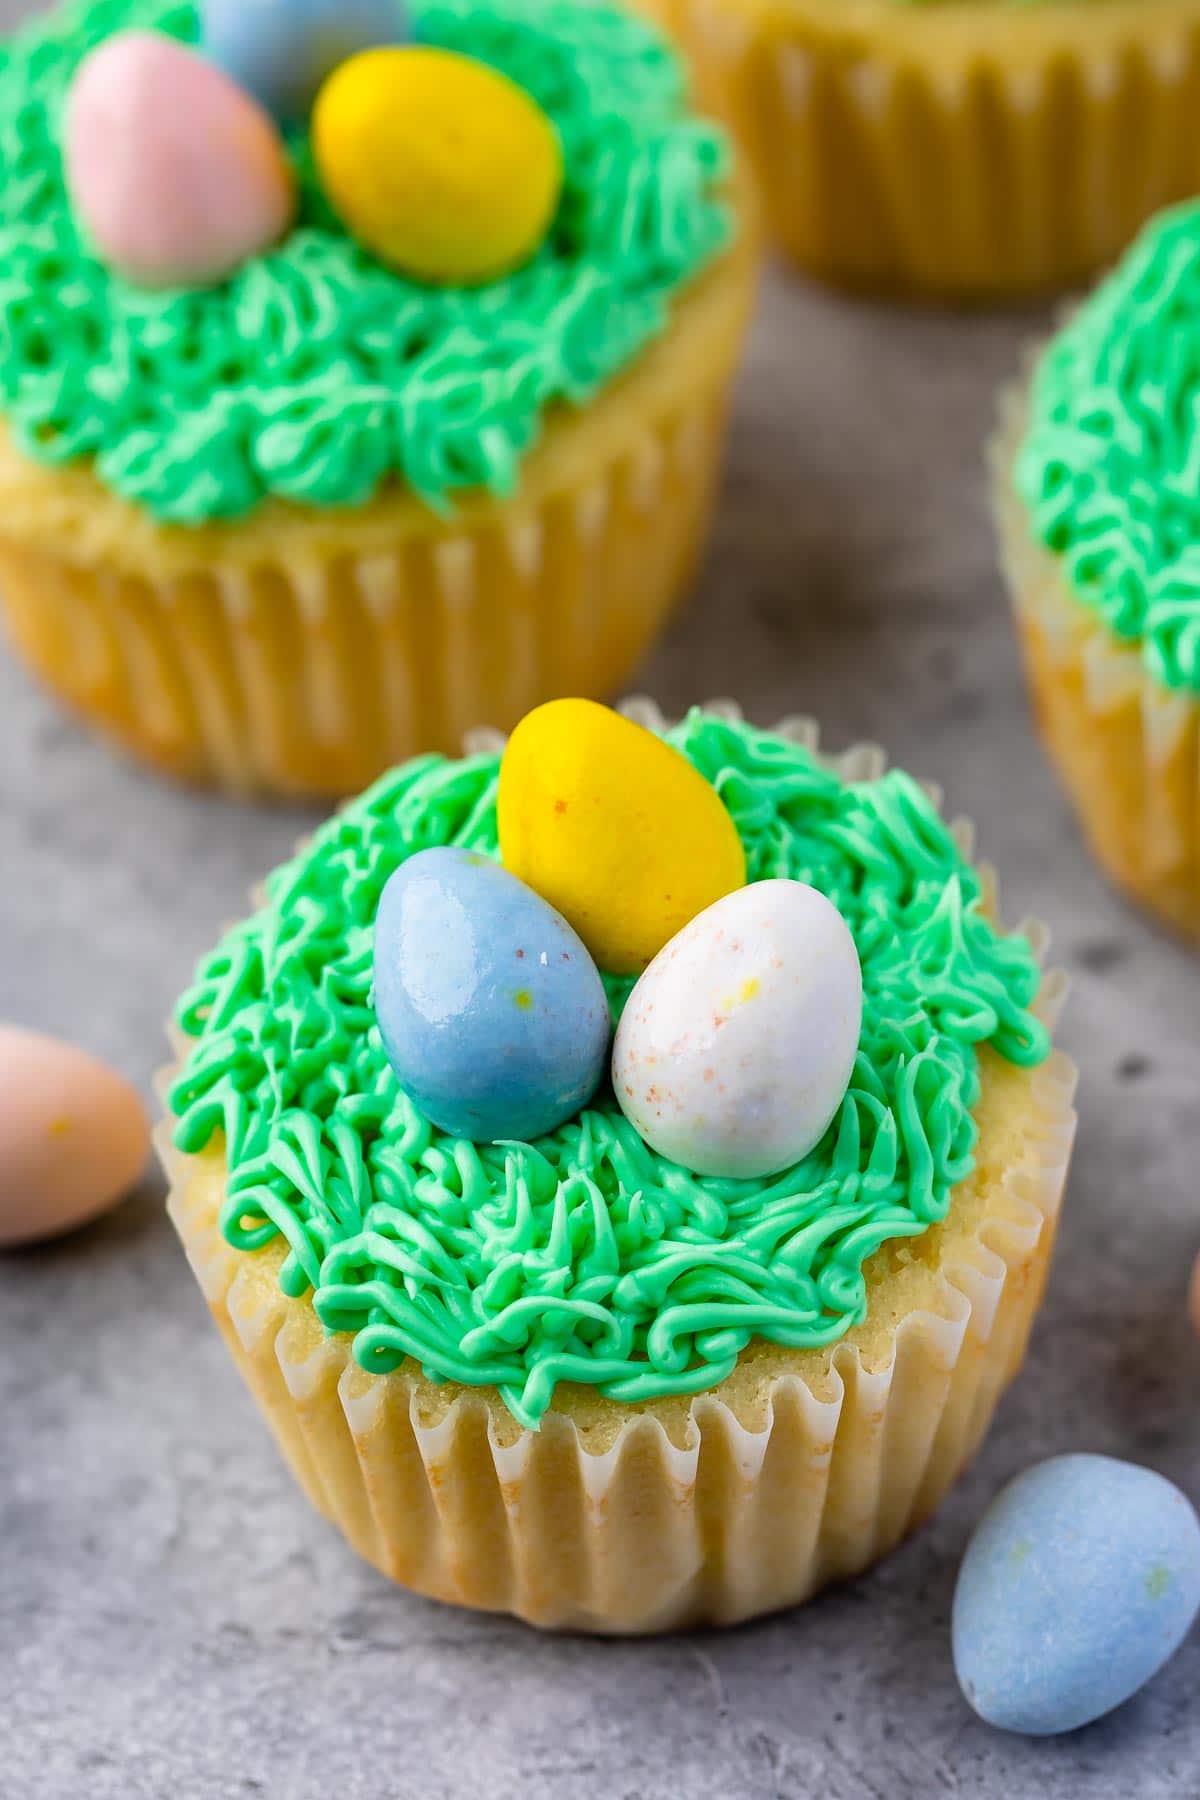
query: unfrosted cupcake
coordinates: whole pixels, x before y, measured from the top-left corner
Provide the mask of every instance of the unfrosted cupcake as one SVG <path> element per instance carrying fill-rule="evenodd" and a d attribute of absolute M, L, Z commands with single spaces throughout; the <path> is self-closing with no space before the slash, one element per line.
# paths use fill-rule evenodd
<path fill-rule="evenodd" d="M 687 111 L 678 61 L 649 29 L 612 7 L 551 0 L 411 0 L 411 26 L 418 43 L 499 72 L 540 112 L 561 154 L 561 195 L 544 236 L 512 271 L 485 281 L 414 279 L 348 235 L 325 190 L 306 116 L 281 132 L 298 208 L 290 229 L 214 284 L 155 288 L 106 261 L 64 178 L 64 135 L 81 66 L 132 28 L 187 45 L 191 66 L 159 83 L 134 75 L 115 110 L 93 92 L 91 114 L 112 124 L 79 150 L 79 187 L 94 191 L 96 162 L 144 171 L 158 202 L 124 220 L 126 241 L 172 222 L 162 144 L 193 173 L 209 146 L 194 136 L 209 112 L 172 92 L 201 80 L 198 12 L 182 0 L 95 0 L 42 19 L 6 45 L 0 70 L 0 590 L 13 642 L 55 691 L 131 749 L 173 773 L 264 791 L 351 791 L 415 750 L 451 746 L 481 717 L 506 725 L 552 691 L 604 692 L 623 680 L 654 638 L 693 568 L 705 536 L 729 384 L 750 301 L 752 252 L 721 136 Z M 336 194 L 358 229 L 353 192 L 372 177 L 368 157 Z M 388 130 L 403 131 L 409 110 L 380 106 Z M 153 135 L 150 155 L 137 156 L 132 120 Z M 484 133 L 487 108 L 464 121 Z"/>
<path fill-rule="evenodd" d="M 809 727 L 754 730 L 727 708 L 694 712 L 662 741 L 632 724 L 570 702 L 534 715 L 513 738 L 498 833 L 499 746 L 403 766 L 343 811 L 267 883 L 265 903 L 206 959 L 177 1013 L 180 1065 L 169 1080 L 171 1213 L 223 1336 L 305 1491 L 359 1552 L 399 1582 L 448 1601 L 513 1612 L 539 1625 L 634 1632 L 736 1620 L 799 1601 L 888 1551 L 933 1509 L 978 1444 L 1023 1355 L 1048 1265 L 1073 1133 L 1073 1070 L 1049 1044 L 1061 983 L 1038 975 L 1039 938 L 1003 934 L 989 877 L 971 868 L 969 827 L 946 828 L 930 795 L 869 750 L 822 758 Z M 513 1043 L 555 1041 L 540 1067 L 562 1121 L 530 1142 L 504 1130 L 530 1096 L 485 1082 L 491 1044 L 465 1056 L 458 1090 L 446 1082 L 446 1052 L 460 1053 L 460 988 L 499 958 L 512 992 Z M 430 912 L 415 881 L 445 847 L 453 881 L 527 889 L 581 944 L 507 947 L 505 914 L 490 935 L 468 907 L 440 905 L 437 963 L 421 964 Z M 600 970 L 618 1030 L 614 1074 L 568 1093 L 576 1049 L 594 1041 L 595 1008 L 578 1012 L 579 1044 L 538 1013 L 556 970 L 594 945 L 625 971 Z M 791 899 L 811 910 L 834 957 L 777 954 L 770 908 Z M 849 1062 L 834 1069 L 835 1018 L 854 981 L 819 986 L 847 957 L 862 974 Z M 397 970 L 433 1037 L 406 1077 L 394 993 Z M 468 1137 L 433 1124 L 428 1112 L 487 1107 L 500 1091 L 500 1113 Z M 715 1015 L 683 1030 L 663 996 L 690 955 L 684 1004 Z M 812 1142 L 793 1163 L 772 1133 L 803 1113 Z M 755 1117 L 727 1161 L 712 1138 Z M 700 905 L 633 987 L 648 950 Z M 645 1047 L 656 1016 L 669 1046 L 655 1064 Z M 702 1118 L 682 1105 L 689 1084 L 707 1096 Z M 770 1175 L 740 1174 L 757 1153 Z M 659 908 L 658 933 L 632 948 Z M 611 881 L 622 841 L 629 865 Z"/>
<path fill-rule="evenodd" d="M 1200 492 L 1200 205 L 1189 204 L 1154 220 L 1117 270 L 1071 318 L 1040 356 L 1028 387 L 1007 397 L 994 459 L 995 494 L 1002 548 L 1037 715 L 1049 751 L 1070 792 L 1093 849 L 1113 880 L 1177 929 L 1200 939 Z"/>
<path fill-rule="evenodd" d="M 1150 213 L 1200 187 L 1200 141 L 1194 123 L 1200 83 L 1200 0 L 674 0 L 644 0 L 646 8 L 687 48 L 703 98 L 732 122 L 762 183 L 770 227 L 783 248 L 804 268 L 837 282 L 971 300 L 1061 288 L 1099 269 L 1117 255 Z"/>

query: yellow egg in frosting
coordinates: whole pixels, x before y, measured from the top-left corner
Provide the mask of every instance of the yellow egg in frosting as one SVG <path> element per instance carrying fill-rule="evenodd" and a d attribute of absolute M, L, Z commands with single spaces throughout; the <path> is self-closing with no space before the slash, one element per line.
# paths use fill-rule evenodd
<path fill-rule="evenodd" d="M 516 268 L 538 250 L 556 211 L 563 178 L 561 146 L 552 123 L 528 93 L 488 65 L 433 46 L 374 48 L 352 57 L 329 76 L 317 99 L 312 120 L 312 141 L 317 170 L 329 200 L 350 233 L 384 263 L 421 281 L 469 285 L 482 283 Z"/>
<path fill-rule="evenodd" d="M 645 728 L 592 701 L 565 698 L 538 707 L 516 727 L 501 761 L 498 801 L 499 844 L 505 866 L 556 908 L 575 929 L 602 970 L 616 974 L 639 974 L 678 931 L 712 903 L 746 884 L 745 856 L 737 830 L 718 793 L 682 754 Z"/>

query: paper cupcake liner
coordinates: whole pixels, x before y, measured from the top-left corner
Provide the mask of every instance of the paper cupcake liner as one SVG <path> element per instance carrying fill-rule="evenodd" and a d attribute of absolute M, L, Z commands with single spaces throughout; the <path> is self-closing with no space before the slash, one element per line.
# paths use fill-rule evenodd
<path fill-rule="evenodd" d="M 588 1403 L 556 1404 L 536 1433 L 517 1426 L 493 1391 L 430 1384 L 409 1364 L 387 1377 L 368 1375 L 354 1363 L 349 1337 L 325 1338 L 309 1300 L 286 1299 L 278 1288 L 279 1247 L 248 1255 L 231 1250 L 217 1227 L 226 1170 L 218 1147 L 190 1157 L 171 1147 L 169 1124 L 157 1136 L 170 1181 L 169 1209 L 207 1302 L 235 1361 L 305 1492 L 362 1556 L 403 1585 L 448 1602 L 513 1613 L 538 1626 L 627 1633 L 736 1621 L 790 1605 L 874 1562 L 931 1512 L 982 1439 L 1002 1391 L 1021 1363 L 1046 1276 L 1073 1138 L 1075 1069 L 1057 1051 L 1039 1071 L 1001 1076 L 994 1058 L 984 1083 L 1009 1080 L 982 1127 L 977 1177 L 955 1196 L 944 1246 L 930 1268 L 926 1299 L 869 1341 L 857 1332 L 825 1353 L 766 1352 L 709 1394 L 589 1414 Z M 881 773 L 883 754 L 862 746 L 833 761 L 849 779 Z M 1038 1008 L 1053 1023 L 1066 986 L 1053 972 L 1044 980 Z M 794 719 L 781 728 L 816 748 L 816 727 Z M 653 723 L 658 713 L 641 702 L 628 710 Z M 1045 932 L 1026 926 L 1041 954 Z M 955 828 L 969 854 L 971 828 Z"/>
<path fill-rule="evenodd" d="M 1200 941 L 1200 702 L 1155 680 L 1136 647 L 1120 643 L 1097 615 L 1074 595 L 1060 560 L 1034 539 L 1028 513 L 1015 488 L 1013 471 L 1028 419 L 1025 386 L 1002 397 L 1000 427 L 990 453 L 993 502 L 1003 561 L 1036 718 L 1046 747 L 1073 801 L 1091 848 L 1115 884 L 1174 928 Z"/>
<path fill-rule="evenodd" d="M 891 0 L 640 0 L 690 56 L 701 101 L 732 124 L 762 185 L 770 232 L 801 267 L 838 282 L 960 298 L 1027 294 L 1066 287 L 1113 260 L 1151 212 L 1200 188 L 1200 0 L 1107 0 L 1107 4 L 906 6 Z"/>
<path fill-rule="evenodd" d="M 508 727 L 539 702 L 565 692 L 602 698 L 618 688 L 655 640 L 699 558 L 711 511 L 729 389 L 751 299 L 754 247 L 748 230 L 737 248 L 681 302 L 669 333 L 580 414 L 558 413 L 524 467 L 520 494 L 512 502 L 469 500 L 445 521 L 401 491 L 348 514 L 322 515 L 270 502 L 243 525 L 194 531 L 154 526 L 80 469 L 47 470 L 0 442 L 0 605 L 19 651 L 58 694 L 124 745 L 168 772 L 248 791 L 339 794 L 361 789 L 386 768 L 420 751 L 453 748 L 480 718 Z"/>

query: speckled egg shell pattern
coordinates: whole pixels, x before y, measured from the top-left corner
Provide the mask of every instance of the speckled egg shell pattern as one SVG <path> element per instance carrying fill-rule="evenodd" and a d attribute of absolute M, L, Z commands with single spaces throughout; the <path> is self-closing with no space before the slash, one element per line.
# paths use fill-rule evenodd
<path fill-rule="evenodd" d="M 304 129 L 287 137 L 299 187 L 298 225 L 278 249 L 248 261 L 225 286 L 197 291 L 144 292 L 115 277 L 89 249 L 64 193 L 60 125 L 68 85 L 85 54 L 119 30 L 138 26 L 196 43 L 197 11 L 183 0 L 93 0 L 40 19 L 0 48 L 0 409 L 25 454 L 49 464 L 90 457 L 100 481 L 164 523 L 242 517 L 269 495 L 320 507 L 361 505 L 391 476 L 439 507 L 460 489 L 511 493 L 548 408 L 560 401 L 581 406 L 668 326 L 672 296 L 729 241 L 730 215 L 718 192 L 727 157 L 721 134 L 686 114 L 679 61 L 651 30 L 615 7 L 586 0 L 413 0 L 415 37 L 491 64 L 529 92 L 554 124 L 564 155 L 564 194 L 541 251 L 513 275 L 476 289 L 424 287 L 383 268 L 345 234 L 319 190 Z"/>
<path fill-rule="evenodd" d="M 519 1422 L 537 1425 L 561 1381 L 589 1383 L 617 1401 L 699 1392 L 722 1381 L 753 1337 L 800 1348 L 834 1342 L 867 1314 L 866 1261 L 885 1240 L 916 1236 L 945 1216 L 953 1189 L 973 1168 L 980 1044 L 1023 1066 L 1045 1058 L 1049 1035 L 1029 1010 L 1040 978 L 1027 940 L 998 934 L 982 909 L 980 884 L 927 795 L 902 772 L 850 783 L 783 737 L 696 710 L 668 738 L 715 788 L 741 836 L 751 882 L 782 876 L 818 887 L 846 919 L 862 962 L 863 1028 L 850 1086 L 828 1131 L 806 1159 L 768 1181 L 697 1177 L 651 1152 L 604 1088 L 582 1114 L 532 1144 L 475 1145 L 438 1133 L 401 1091 L 383 1050 L 370 999 L 374 921 L 383 887 L 405 857 L 439 843 L 497 856 L 497 755 L 418 759 L 391 773 L 317 833 L 309 846 L 268 880 L 265 907 L 227 934 L 179 1006 L 178 1024 L 195 1043 L 169 1095 L 178 1147 L 195 1154 L 222 1133 L 229 1172 L 221 1226 L 231 1245 L 249 1252 L 282 1235 L 289 1248 L 279 1278 L 289 1296 L 309 1293 L 327 1331 L 354 1333 L 354 1356 L 367 1371 L 386 1372 L 413 1356 L 431 1378 L 497 1388 Z M 633 981 L 605 976 L 610 1006 L 619 1018 Z"/>
<path fill-rule="evenodd" d="M 374 1009 L 383 1046 L 401 1085 L 419 1109 L 448 1134 L 483 1142 L 543 1135 L 575 1115 L 596 1091 L 606 1062 L 611 1020 L 601 978 L 583 943 L 554 909 L 489 856 L 453 847 L 434 847 L 407 859 L 389 880 L 377 911 L 374 934 Z"/>
<path fill-rule="evenodd" d="M 700 913 L 664 947 L 638 982 L 622 1014 L 612 1059 L 613 1089 L 625 1115 L 652 1147 L 690 1170 L 714 1176 L 765 1177 L 800 1161 L 819 1142 L 847 1091 L 861 1036 L 862 988 L 856 945 L 840 913 L 817 889 L 792 880 L 764 880 L 733 892 Z"/>
<path fill-rule="evenodd" d="M 1181 1644 L 1200 1610 L 1200 1521 L 1185 1494 L 1154 1471 L 1105 1456 L 1074 1454 L 1056 1457 L 1026 1470 L 997 1495 L 972 1536 L 959 1575 L 953 1604 L 952 1631 L 956 1673 L 971 1705 L 990 1723 L 1008 1730 L 1039 1736 L 1075 1730 L 1125 1702 L 1157 1672 Z"/>

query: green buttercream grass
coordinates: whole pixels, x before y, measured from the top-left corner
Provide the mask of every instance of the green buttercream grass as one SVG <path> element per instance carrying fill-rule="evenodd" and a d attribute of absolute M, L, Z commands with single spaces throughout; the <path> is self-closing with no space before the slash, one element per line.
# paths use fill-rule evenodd
<path fill-rule="evenodd" d="M 723 137 L 685 113 L 679 61 L 653 32 L 615 7 L 586 0 L 408 0 L 418 40 L 467 53 L 501 70 L 535 97 L 558 130 L 564 154 L 564 197 L 542 251 L 518 273 L 478 289 L 425 288 L 383 268 L 352 242 L 334 220 L 315 179 L 305 133 L 289 139 L 302 197 L 298 225 L 285 242 L 215 289 L 164 294 L 136 290 L 109 272 L 82 242 L 63 184 L 59 129 L 67 90 L 82 57 L 118 29 L 150 27 L 192 43 L 198 34 L 195 6 L 166 0 L 100 0 L 63 10 L 21 32 L 0 50 L 0 406 L 25 454 L 51 464 L 91 458 L 100 481 L 162 521 L 187 524 L 245 516 L 269 494 L 317 507 L 362 505 L 392 476 L 441 509 L 461 489 L 511 493 L 548 408 L 560 401 L 581 406 L 667 327 L 672 296 L 727 244 L 732 220 L 717 190 L 728 165 Z"/>
<path fill-rule="evenodd" d="M 580 1117 L 534 1144 L 471 1145 L 435 1130 L 401 1091 L 380 1044 L 371 998 L 373 919 L 385 881 L 409 854 L 449 843 L 497 856 L 497 756 L 417 759 L 384 778 L 268 880 L 266 907 L 227 935 L 180 1004 L 178 1022 L 195 1043 L 169 1098 L 179 1148 L 196 1154 L 223 1134 L 229 1177 L 220 1225 L 230 1245 L 251 1252 L 281 1235 L 289 1246 L 280 1281 L 289 1296 L 309 1293 L 326 1331 L 353 1333 L 356 1360 L 380 1374 L 413 1356 L 431 1379 L 497 1387 L 514 1417 L 536 1428 L 561 1381 L 589 1383 L 614 1400 L 641 1401 L 715 1387 L 754 1337 L 797 1348 L 831 1344 L 867 1314 L 864 1263 L 885 1240 L 918 1236 L 946 1214 L 953 1188 L 972 1171 L 981 1043 L 1023 1067 L 1046 1057 L 1049 1035 L 1029 1010 L 1040 978 L 1027 940 L 998 934 L 981 909 L 980 885 L 925 793 L 903 772 L 848 785 L 791 741 L 696 711 L 668 735 L 724 799 L 746 849 L 750 880 L 786 876 L 815 884 L 841 909 L 858 946 L 864 978 L 864 1029 L 851 1087 L 825 1139 L 804 1161 L 768 1182 L 699 1178 L 655 1155 L 604 1091 Z M 615 1017 L 633 982 L 606 978 Z"/>
<path fill-rule="evenodd" d="M 1147 669 L 1165 687 L 1200 697 L 1200 204 L 1191 203 L 1159 215 L 1113 274 L 1090 297 L 1044 353 L 1034 378 L 1029 426 L 1015 466 L 1017 485 L 1038 540 L 1061 559 L 1073 591 L 1122 642 L 1138 646 Z"/>

